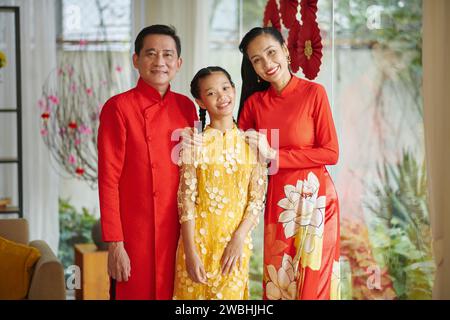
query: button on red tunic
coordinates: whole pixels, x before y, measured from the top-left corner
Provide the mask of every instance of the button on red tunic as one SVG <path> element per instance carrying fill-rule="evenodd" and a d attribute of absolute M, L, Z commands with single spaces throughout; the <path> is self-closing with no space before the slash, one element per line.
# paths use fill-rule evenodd
<path fill-rule="evenodd" d="M 338 158 L 338 146 L 337 137 L 326 92 L 321 85 L 294 76 L 279 95 L 271 86 L 268 90 L 253 94 L 245 103 L 239 119 L 239 127 L 244 130 L 252 128 L 257 130 L 266 129 L 269 142 L 275 149 L 279 144 L 278 172 L 269 177 L 264 224 L 264 299 L 334 299 L 339 297 L 338 279 L 339 275 L 339 208 L 337 195 L 332 180 L 324 165 L 334 165 Z M 279 129 L 279 137 L 274 136 Z"/>
<path fill-rule="evenodd" d="M 177 141 L 171 141 L 172 132 L 179 128 L 192 127 L 197 119 L 197 114 L 193 103 L 187 97 L 168 90 L 162 99 L 158 91 L 139 79 L 137 86 L 129 91 L 115 96 L 108 100 L 102 109 L 98 137 L 98 160 L 99 192 L 103 241 L 123 241 L 131 263 L 131 276 L 127 282 L 116 282 L 116 299 L 171 299 L 173 294 L 174 272 L 177 244 L 179 236 L 179 227 L 176 197 L 179 179 L 178 166 L 171 159 L 171 153 L 176 150 Z"/>

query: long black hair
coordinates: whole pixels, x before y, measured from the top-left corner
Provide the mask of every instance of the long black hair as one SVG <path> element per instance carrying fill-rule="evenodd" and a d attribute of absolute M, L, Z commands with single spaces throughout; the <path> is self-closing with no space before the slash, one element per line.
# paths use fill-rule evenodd
<path fill-rule="evenodd" d="M 247 53 L 247 49 L 250 42 L 258 36 L 265 34 L 270 35 L 282 45 L 285 43 L 282 35 L 275 27 L 255 27 L 245 34 L 239 46 L 239 49 L 243 56 L 241 67 L 242 86 L 238 114 L 238 120 L 239 118 L 245 102 L 253 93 L 266 90 L 270 87 L 270 83 L 264 80 L 259 78 L 252 65 Z"/>
<path fill-rule="evenodd" d="M 234 83 L 231 78 L 230 74 L 224 69 L 218 66 L 209 66 L 199 70 L 195 75 L 190 84 L 190 91 L 192 95 L 195 99 L 201 99 L 200 94 L 200 89 L 199 84 L 200 80 L 210 75 L 215 72 L 222 72 L 228 79 L 233 88 L 235 87 Z M 206 120 L 206 110 L 199 107 L 199 117 L 202 124 L 202 132 L 204 128 Z"/>

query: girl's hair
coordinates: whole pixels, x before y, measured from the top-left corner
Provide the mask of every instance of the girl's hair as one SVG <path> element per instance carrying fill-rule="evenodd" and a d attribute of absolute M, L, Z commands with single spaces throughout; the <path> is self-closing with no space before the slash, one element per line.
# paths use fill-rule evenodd
<path fill-rule="evenodd" d="M 247 51 L 248 45 L 257 37 L 264 34 L 270 35 L 282 45 L 285 43 L 282 34 L 275 27 L 255 27 L 245 34 L 239 46 L 239 49 L 243 56 L 241 67 L 242 86 L 238 114 L 238 120 L 246 100 L 249 97 L 254 93 L 260 91 L 265 91 L 270 87 L 270 83 L 262 79 L 259 79 L 257 73 L 256 73 L 248 56 Z"/>
<path fill-rule="evenodd" d="M 199 84 L 200 80 L 210 75 L 215 72 L 222 72 L 228 79 L 230 83 L 233 87 L 235 86 L 233 82 L 229 73 L 224 69 L 220 67 L 216 66 L 210 66 L 200 69 L 195 75 L 190 84 L 190 91 L 193 97 L 197 99 L 201 99 L 200 94 L 200 89 Z M 199 117 L 202 123 L 202 132 L 204 128 L 206 120 L 206 110 L 199 107 Z"/>

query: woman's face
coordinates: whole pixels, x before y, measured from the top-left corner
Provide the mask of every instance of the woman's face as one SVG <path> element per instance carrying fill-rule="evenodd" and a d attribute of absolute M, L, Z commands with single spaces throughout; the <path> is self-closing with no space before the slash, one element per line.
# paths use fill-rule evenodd
<path fill-rule="evenodd" d="M 273 84 L 281 84 L 286 82 L 286 79 L 290 79 L 290 72 L 288 66 L 288 60 L 289 52 L 287 48 L 284 44 L 282 46 L 271 34 L 261 34 L 252 40 L 247 47 L 247 54 L 257 75 L 264 80 Z"/>
<path fill-rule="evenodd" d="M 235 99 L 235 89 L 231 84 L 226 75 L 222 72 L 213 72 L 213 73 L 199 80 L 200 98 L 196 100 L 200 107 L 207 110 L 211 120 L 220 119 L 227 117 L 232 117 Z"/>

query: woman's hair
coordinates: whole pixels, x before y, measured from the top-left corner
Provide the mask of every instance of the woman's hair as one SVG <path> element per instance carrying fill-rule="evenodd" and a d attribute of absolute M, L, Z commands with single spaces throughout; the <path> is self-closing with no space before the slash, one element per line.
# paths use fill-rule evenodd
<path fill-rule="evenodd" d="M 190 91 L 193 97 L 197 99 L 201 99 L 200 94 L 200 88 L 199 84 L 200 80 L 210 75 L 215 72 L 222 72 L 228 79 L 230 83 L 233 87 L 235 86 L 233 82 L 229 73 L 224 69 L 220 67 L 216 66 L 210 66 L 200 69 L 195 75 L 190 84 Z M 206 120 L 206 110 L 199 107 L 199 117 L 202 123 L 202 132 L 204 128 Z"/>
<path fill-rule="evenodd" d="M 270 83 L 262 79 L 259 79 L 257 73 L 256 73 L 248 56 L 247 51 L 248 45 L 257 37 L 264 34 L 270 35 L 282 45 L 285 43 L 282 35 L 275 27 L 255 27 L 245 34 L 239 46 L 239 49 L 243 56 L 241 67 L 242 86 L 238 114 L 238 120 L 245 102 L 253 93 L 266 90 L 270 87 Z"/>

